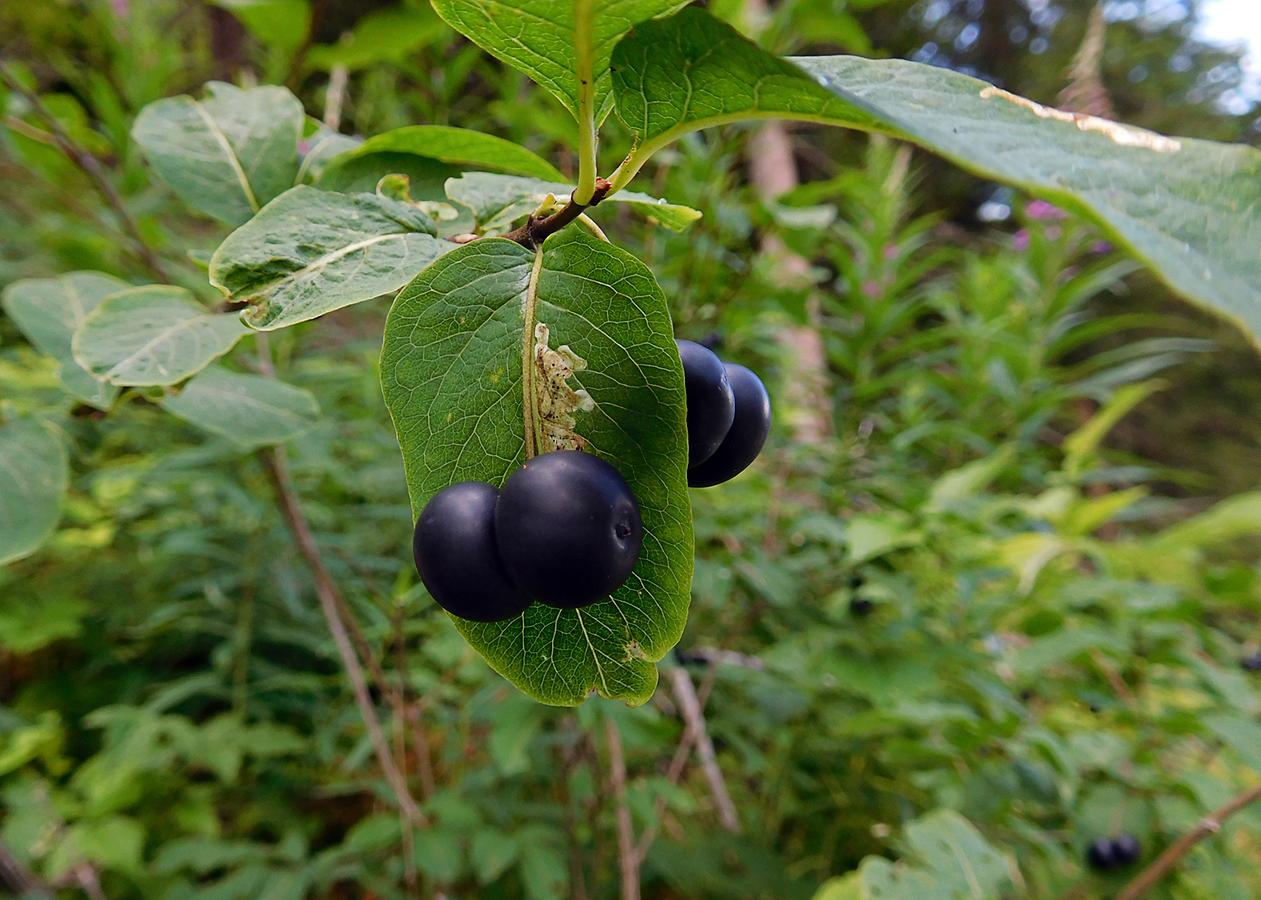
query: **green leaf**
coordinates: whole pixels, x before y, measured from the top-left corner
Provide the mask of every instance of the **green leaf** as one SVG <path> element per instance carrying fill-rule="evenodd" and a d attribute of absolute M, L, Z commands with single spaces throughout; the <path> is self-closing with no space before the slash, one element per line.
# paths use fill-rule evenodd
<path fill-rule="evenodd" d="M 319 414 L 319 406 L 314 396 L 306 391 L 267 377 L 237 373 L 215 365 L 198 374 L 177 393 L 163 399 L 160 404 L 169 412 L 197 427 L 247 449 L 284 442 L 310 429 L 315 423 Z"/>
<path fill-rule="evenodd" d="M 304 123 L 302 104 L 284 87 L 266 86 L 243 90 L 222 82 L 209 82 L 205 100 L 182 96 L 157 101 L 143 108 L 135 123 L 131 134 L 157 175 L 190 207 L 234 226 L 246 221 L 266 203 L 293 185 L 298 168 L 297 147 Z"/>
<path fill-rule="evenodd" d="M 506 231 L 513 222 L 530 214 L 550 195 L 563 199 L 568 198 L 574 188 L 568 184 L 520 177 L 480 173 L 471 173 L 446 182 L 446 193 L 450 199 L 471 209 L 483 231 Z M 625 203 L 644 215 L 675 231 L 683 231 L 701 217 L 702 213 L 689 207 L 671 204 L 642 193 L 623 191 L 610 198 L 610 202 Z"/>
<path fill-rule="evenodd" d="M 520 0 L 511 4 L 498 0 L 433 0 L 434 8 L 453 28 L 499 59 L 527 75 L 550 92 L 577 118 L 579 108 L 575 37 L 575 0 Z M 612 106 L 609 67 L 614 45 L 632 27 L 648 19 L 680 9 L 689 0 L 615 0 L 598 4 L 593 19 L 592 51 L 597 121 L 602 121 Z"/>
<path fill-rule="evenodd" d="M 311 12 L 308 0 L 210 0 L 213 4 L 232 13 L 258 39 L 271 46 L 290 51 L 297 49 L 303 42 L 308 32 Z"/>
<path fill-rule="evenodd" d="M 703 11 L 692 8 L 666 20 L 644 23 L 618 45 L 612 60 L 618 114 L 633 131 L 639 144 L 631 162 L 614 180 L 620 185 L 651 153 L 690 130 L 744 119 L 773 118 L 799 119 L 889 134 L 926 148 L 979 175 L 1018 186 L 1092 219 L 1154 269 L 1172 288 L 1239 325 L 1261 342 L 1261 258 L 1255 237 L 1261 230 L 1261 151 L 1250 147 L 1163 136 L 1120 124 L 1046 108 L 957 72 L 904 61 L 833 57 L 802 58 L 790 61 L 773 57 Z"/>
<path fill-rule="evenodd" d="M 129 287 L 127 282 L 100 272 L 75 272 L 55 278 L 16 281 L 5 289 L 2 302 L 4 310 L 33 345 L 58 362 L 58 378 L 66 391 L 86 403 L 100 409 L 108 409 L 118 394 L 118 388 L 101 381 L 75 362 L 71 347 L 73 334 L 86 317 L 107 296 Z"/>
<path fill-rule="evenodd" d="M 255 218 L 232 233 L 215 252 L 210 265 L 210 281 L 236 302 L 250 304 L 242 313 L 244 323 L 259 330 L 273 330 L 312 319 L 336 309 L 397 291 L 431 261 L 456 245 L 434 238 L 434 226 L 428 215 L 412 205 L 375 194 L 341 194 L 298 185 L 271 202 Z"/>
<path fill-rule="evenodd" d="M 666 301 L 650 272 L 637 259 L 574 228 L 550 237 L 539 255 L 503 239 L 481 239 L 441 258 L 401 292 L 388 316 L 381 364 L 383 389 L 401 445 L 413 510 L 418 512 L 431 496 L 452 483 L 473 479 L 501 485 L 525 458 L 522 347 L 533 350 L 536 321 L 550 327 L 552 348 L 567 345 L 588 363 L 569 383 L 589 392 L 595 409 L 576 413 L 576 430 L 592 451 L 614 463 L 632 486 L 641 507 L 645 534 L 642 555 L 629 581 L 607 601 L 579 610 L 558 610 L 536 603 L 515 620 L 487 624 L 454 619 L 457 628 L 495 669 L 535 699 L 558 705 L 577 705 L 591 690 L 638 705 L 650 697 L 657 681 L 655 662 L 678 640 L 685 622 L 692 565 L 692 538 L 686 480 L 686 437 L 682 375 Z"/>
<path fill-rule="evenodd" d="M 553 165 L 526 148 L 505 139 L 469 129 L 432 125 L 414 125 L 400 128 L 373 136 L 352 151 L 343 155 L 333 162 L 331 168 L 336 169 L 352 160 L 375 154 L 390 153 L 415 155 L 465 168 L 480 169 L 550 180 L 560 180 L 564 177 Z"/>
<path fill-rule="evenodd" d="M 52 533 L 59 519 L 62 500 L 68 486 L 68 462 L 65 448 L 44 426 L 30 419 L 14 419 L 0 425 L 0 565 L 25 557 L 35 551 Z"/>
<path fill-rule="evenodd" d="M 307 63 L 314 68 L 328 70 L 340 65 L 352 70 L 364 68 L 384 61 L 401 60 L 417 48 L 435 41 L 444 34 L 442 23 L 426 6 L 397 6 L 370 12 L 358 21 L 350 32 L 343 35 L 338 44 L 313 46 L 306 58 Z"/>
<path fill-rule="evenodd" d="M 235 315 L 214 313 L 196 301 L 188 291 L 174 286 L 156 285 L 128 289 L 106 297 L 85 319 L 73 336 L 72 345 L 75 360 L 95 376 L 113 384 L 127 386 L 171 385 L 184 380 L 230 350 L 246 332 Z"/>
<path fill-rule="evenodd" d="M 472 866 L 480 884 L 484 885 L 492 882 L 505 872 L 517 859 L 520 853 L 520 846 L 513 836 L 495 829 L 483 829 L 476 832 L 473 836 L 470 849 Z"/>

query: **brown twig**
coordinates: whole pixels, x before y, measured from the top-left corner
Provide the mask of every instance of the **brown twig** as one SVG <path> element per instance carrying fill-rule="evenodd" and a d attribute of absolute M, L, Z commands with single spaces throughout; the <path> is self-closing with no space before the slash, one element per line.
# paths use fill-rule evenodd
<path fill-rule="evenodd" d="M 0 78 L 8 88 L 24 98 L 38 116 L 43 120 L 58 150 L 86 174 L 111 208 L 133 244 L 133 249 L 144 263 L 159 279 L 170 282 L 170 277 L 162 262 L 140 233 L 138 226 L 127 210 L 120 195 L 109 180 L 99 160 L 74 140 L 47 108 L 37 94 L 30 90 L 15 77 L 6 65 L 0 64 Z"/>
<path fill-rule="evenodd" d="M 1135 900 L 1143 896 L 1173 869 L 1198 843 L 1219 832 L 1228 819 L 1261 798 L 1261 784 L 1257 784 L 1241 793 L 1203 818 L 1189 831 L 1172 844 L 1154 861 L 1135 877 L 1117 896 L 1117 900 Z"/>
<path fill-rule="evenodd" d="M 8 888 L 17 896 L 36 896 L 47 897 L 51 896 L 47 887 L 17 859 L 4 843 L 0 841 L 0 887 Z"/>
<path fill-rule="evenodd" d="M 576 220 L 588 209 L 594 207 L 602 201 L 611 188 L 610 181 L 597 177 L 595 191 L 589 203 L 585 204 L 576 203 L 571 197 L 567 205 L 554 214 L 540 218 L 531 217 L 525 224 L 514 230 L 502 236 L 532 249 L 540 245 L 550 236 Z"/>
<path fill-rule="evenodd" d="M 340 656 L 379 763 L 401 810 L 410 821 L 427 827 L 427 818 L 417 806 L 391 753 L 376 710 L 371 700 L 364 674 L 340 612 L 345 606 L 345 602 L 324 563 L 288 472 L 286 456 L 282 446 L 261 450 L 258 455 L 275 490 L 277 501 L 293 536 L 298 549 L 312 574 L 323 614 Z"/>
<path fill-rule="evenodd" d="M 622 900 L 640 900 L 640 879 L 639 860 L 636 850 L 632 820 L 626 798 L 626 769 L 622 743 L 616 722 L 610 717 L 605 720 L 609 758 L 611 791 L 615 804 Z"/>
<path fill-rule="evenodd" d="M 703 713 L 693 684 L 687 671 L 681 667 L 673 667 L 667 671 L 674 697 L 687 729 L 691 731 L 700 765 L 708 783 L 721 826 L 733 833 L 739 833 L 741 829 L 739 819 L 717 762 L 712 742 L 708 734 Z"/>

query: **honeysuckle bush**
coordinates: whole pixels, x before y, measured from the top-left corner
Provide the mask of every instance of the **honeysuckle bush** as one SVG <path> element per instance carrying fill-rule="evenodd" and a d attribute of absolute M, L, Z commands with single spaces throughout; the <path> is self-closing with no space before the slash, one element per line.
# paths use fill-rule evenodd
<path fill-rule="evenodd" d="M 1261 327 L 1261 153 L 1062 113 L 943 69 L 846 57 L 779 60 L 709 13 L 676 2 L 487 4 L 439 0 L 437 14 L 489 54 L 536 81 L 576 122 L 571 170 L 496 134 L 424 122 L 357 139 L 334 132 L 283 87 L 222 84 L 145 105 L 121 142 L 192 214 L 171 214 L 190 261 L 167 283 L 140 283 L 131 270 L 47 272 L 6 286 L 5 401 L 0 437 L 0 638 L 6 675 L 21 685 L 0 723 L 4 844 L 52 881 L 89 861 L 120 896 L 301 896 L 346 884 L 401 896 L 407 852 L 431 888 L 540 897 L 613 892 L 616 861 L 596 723 L 612 717 L 628 745 L 634 821 L 664 831 L 644 861 L 646 884 L 688 895 L 921 896 L 928 885 L 970 896 L 1114 890 L 1126 875 L 1086 875 L 1081 855 L 1092 836 L 1130 830 L 1151 855 L 1261 768 L 1257 688 L 1236 662 L 1256 640 L 1257 569 L 1245 550 L 1261 519 L 1257 495 L 1235 497 L 1174 523 L 1150 487 L 1166 473 L 1102 450 L 1108 431 L 1206 345 L 1178 334 L 1177 323 L 1107 316 L 1105 300 L 1137 266 L 1252 335 Z M 406 560 L 411 515 L 444 485 L 471 477 L 499 485 L 525 458 L 539 397 L 523 384 L 538 325 L 588 363 L 572 380 L 596 401 L 575 429 L 628 477 L 644 510 L 645 550 L 635 575 L 610 601 L 579 613 L 535 605 L 509 627 L 448 620 L 425 599 Z M 803 289 L 822 293 L 822 335 L 837 390 L 835 437 L 801 442 L 782 424 L 768 462 L 729 487 L 688 496 L 682 391 L 672 318 L 698 329 L 722 288 L 696 275 L 747 255 L 754 220 L 837 271 L 801 289 L 776 283 L 772 267 L 716 274 L 772 299 L 724 314 L 730 350 L 762 368 L 784 397 L 795 364 L 773 340 Z M 326 557 L 382 659 L 409 645 L 400 675 L 425 701 L 437 787 L 424 806 L 433 823 L 403 838 L 311 597 L 251 450 L 286 445 Z M 783 199 L 780 208 L 737 211 L 706 182 L 725 141 L 697 142 L 691 132 L 773 117 L 875 132 L 865 167 Z M 887 139 L 919 145 L 977 174 L 1028 190 L 1074 217 L 1032 216 L 1019 245 L 980 253 L 939 243 L 931 219 L 912 219 L 906 152 Z M 715 834 L 707 794 L 675 787 L 660 774 L 680 736 L 666 700 L 647 704 L 674 647 L 738 651 L 754 664 L 710 666 L 709 724 L 748 836 Z M 1179 891 L 1209 897 L 1254 880 L 1258 814 L 1245 812 L 1237 830 L 1195 852 L 1175 877 Z M 601 171 L 597 137 L 614 116 L 629 140 L 622 162 Z M 665 198 L 634 180 L 666 148 L 677 157 Z M 1102 336 L 1124 338 L 1122 350 L 1090 353 Z M 874 604 L 869 618 L 850 612 L 856 596 Z"/>

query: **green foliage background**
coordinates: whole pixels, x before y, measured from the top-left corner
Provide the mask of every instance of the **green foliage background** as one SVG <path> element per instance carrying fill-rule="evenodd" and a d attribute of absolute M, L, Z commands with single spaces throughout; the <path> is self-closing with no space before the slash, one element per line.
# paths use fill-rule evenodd
<path fill-rule="evenodd" d="M 1256 360 L 1235 334 L 1178 306 L 1080 223 L 1016 198 L 1011 223 L 977 226 L 974 183 L 894 144 L 806 127 L 794 134 L 806 185 L 770 203 L 749 183 L 750 126 L 689 135 L 647 168 L 641 186 L 706 214 L 684 235 L 602 208 L 601 224 L 658 276 L 681 336 L 723 335 L 723 354 L 764 372 L 781 414 L 765 460 L 733 485 L 693 494 L 698 558 L 684 651 L 741 829 L 727 833 L 696 757 L 671 781 L 670 766 L 684 733 L 668 682 L 644 708 L 592 700 L 575 712 L 535 705 L 491 672 L 423 593 L 410 566 L 408 492 L 376 371 L 386 304 L 365 303 L 267 338 L 306 431 L 286 449 L 325 560 L 390 678 L 405 686 L 415 715 L 399 717 L 377 696 L 389 732 L 407 737 L 407 770 L 431 825 L 403 835 L 303 567 L 259 465 L 232 432 L 214 439 L 135 395 L 107 418 L 63 398 L 55 365 L 0 317 L 0 409 L 6 421 L 64 406 L 71 492 L 56 533 L 39 554 L 0 568 L 0 842 L 26 868 L 69 897 L 92 871 L 108 897 L 403 896 L 408 855 L 426 896 L 616 897 L 618 858 L 606 723 L 617 726 L 628 758 L 627 802 L 637 834 L 656 834 L 643 862 L 644 894 L 664 897 L 917 895 L 927 880 L 951 896 L 1102 896 L 1125 880 L 1086 872 L 1082 852 L 1091 837 L 1127 830 L 1142 838 L 1146 861 L 1204 814 L 1261 777 L 1261 678 L 1238 665 L 1261 644 Z M 291 84 L 312 115 L 340 102 L 342 132 L 368 134 L 415 123 L 477 128 L 520 142 L 573 175 L 573 124 L 544 93 L 450 32 L 424 3 L 327 4 L 314 20 L 304 0 L 225 0 L 218 4 L 59 1 L 0 10 L 0 51 L 78 142 L 98 156 L 175 282 L 209 300 L 205 267 L 225 228 L 190 213 L 146 172 L 128 132 L 141 107 L 209 80 Z M 0 282 L 94 269 L 140 284 L 150 278 L 84 174 L 57 152 L 23 98 L 0 90 L 0 193 L 6 210 Z M 1226 115 L 1213 103 L 1239 73 L 1233 57 L 1189 41 L 1186 20 L 1144 32 L 1139 18 L 1112 25 L 1103 76 L 1125 121 L 1202 137 L 1256 140 L 1249 116 Z M 734 1 L 709 5 L 778 52 L 917 53 L 971 15 L 961 2 L 931 22 L 908 2 L 799 0 L 752 21 Z M 1027 8 L 983 3 L 981 48 L 940 52 L 1042 102 L 1053 102 L 1085 27 L 1086 3 L 1056 3 L 1045 54 L 1009 38 Z M 1261 813 L 1255 806 L 1191 854 L 1160 890 L 1164 896 L 1242 898 L 1260 894 Z M 818 392 L 801 392 L 792 335 L 803 326 L 821 334 L 827 371 Z M 768 235 L 811 262 L 806 278 L 790 277 L 760 242 Z M 427 200 L 459 166 L 411 172 L 414 197 Z M 330 71 L 347 73 L 345 95 L 329 98 Z M 1162 69 L 1156 44 L 1192 63 Z M 869 617 L 850 612 L 856 596 L 875 604 Z"/>

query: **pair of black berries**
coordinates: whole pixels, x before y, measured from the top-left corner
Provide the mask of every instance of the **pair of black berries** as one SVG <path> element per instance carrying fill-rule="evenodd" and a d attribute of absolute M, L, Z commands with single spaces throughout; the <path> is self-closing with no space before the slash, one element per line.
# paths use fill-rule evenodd
<path fill-rule="evenodd" d="M 1136 837 L 1128 833 L 1122 833 L 1114 837 L 1097 839 L 1091 843 L 1087 851 L 1087 862 L 1095 871 L 1105 872 L 1129 866 L 1141 857 L 1141 846 Z"/>
<path fill-rule="evenodd" d="M 535 600 L 556 608 L 581 608 L 606 598 L 627 580 L 640 554 L 643 532 L 638 502 L 622 474 L 605 460 L 579 451 L 554 451 L 530 460 L 510 476 L 501 491 L 484 482 L 462 482 L 443 489 L 426 504 L 414 528 L 413 553 L 420 577 L 434 599 L 447 611 L 464 619 L 487 622 L 515 618 Z M 730 479 L 751 464 L 765 442 L 770 426 L 770 400 L 759 378 L 746 368 L 723 363 L 709 350 L 690 341 L 678 341 L 686 380 L 690 486 L 711 486 Z"/>
<path fill-rule="evenodd" d="M 763 383 L 751 370 L 739 365 L 722 362 L 714 352 L 696 342 L 681 339 L 677 343 L 683 365 L 687 402 L 687 424 L 689 444 L 688 482 L 691 487 L 709 487 L 728 481 L 748 467 L 759 454 L 767 439 L 771 422 L 770 400 Z"/>

